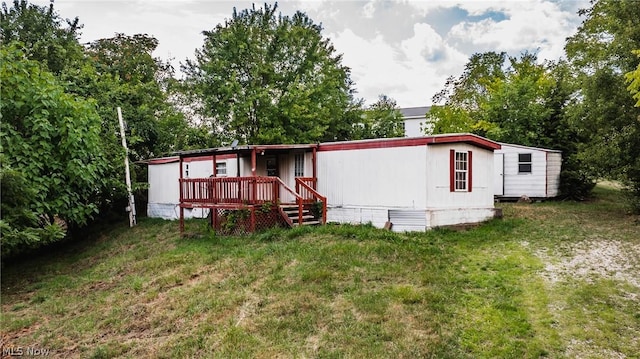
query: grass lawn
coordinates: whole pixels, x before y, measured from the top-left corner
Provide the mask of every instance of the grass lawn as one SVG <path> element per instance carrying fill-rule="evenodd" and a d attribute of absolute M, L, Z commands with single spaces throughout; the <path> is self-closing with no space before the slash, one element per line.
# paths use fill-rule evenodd
<path fill-rule="evenodd" d="M 552 202 L 529 204 L 501 204 L 505 217 L 466 231 L 435 230 L 428 233 L 397 234 L 364 226 L 333 226 L 271 231 L 247 237 L 215 237 L 200 220 L 187 222 L 188 239 L 179 239 L 177 222 L 144 219 L 134 230 L 121 225 L 89 236 L 84 242 L 28 260 L 2 267 L 2 349 L 23 347 L 49 350 L 49 357 L 166 357 L 367 357 L 502 358 L 640 358 L 640 225 L 638 218 L 626 214 L 617 189 L 597 186 L 593 202 Z"/>

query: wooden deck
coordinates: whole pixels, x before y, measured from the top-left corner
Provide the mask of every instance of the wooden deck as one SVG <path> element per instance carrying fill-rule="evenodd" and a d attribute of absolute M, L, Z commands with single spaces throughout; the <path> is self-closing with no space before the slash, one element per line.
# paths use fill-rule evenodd
<path fill-rule="evenodd" d="M 248 211 L 248 215 L 239 216 L 247 221 L 242 221 L 243 231 L 250 232 L 273 225 L 277 225 L 278 218 L 291 227 L 298 225 L 317 223 L 326 224 L 326 198 L 318 193 L 314 188 L 316 184 L 316 179 L 311 177 L 299 177 L 295 179 L 295 190 L 286 185 L 279 177 L 253 176 L 249 177 L 219 177 L 184 179 L 180 179 L 180 230 L 184 232 L 184 208 L 206 208 L 211 209 L 211 219 L 213 228 L 219 230 L 225 215 L 232 211 Z M 297 216 L 291 213 L 297 208 Z M 226 227 L 232 227 L 227 220 Z M 234 215 L 234 223 L 239 222 Z"/>

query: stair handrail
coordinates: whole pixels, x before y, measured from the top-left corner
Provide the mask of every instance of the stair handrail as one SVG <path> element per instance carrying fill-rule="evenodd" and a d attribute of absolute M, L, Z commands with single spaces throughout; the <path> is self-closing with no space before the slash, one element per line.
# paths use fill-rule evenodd
<path fill-rule="evenodd" d="M 284 183 L 280 177 L 275 177 L 281 186 L 290 193 L 296 198 L 296 203 L 298 207 L 298 226 L 302 225 L 303 219 L 303 198 L 299 194 Z M 280 206 L 279 207 L 281 213 L 290 226 L 293 226 L 293 222 L 285 214 Z"/>
<path fill-rule="evenodd" d="M 295 178 L 296 182 L 296 187 L 299 187 L 298 186 L 302 187 L 312 194 L 314 198 L 315 198 L 321 201 L 322 205 L 321 223 L 326 224 L 327 201 L 327 197 L 323 196 L 318 192 L 306 183 L 305 183 L 303 179 L 299 178 Z"/>

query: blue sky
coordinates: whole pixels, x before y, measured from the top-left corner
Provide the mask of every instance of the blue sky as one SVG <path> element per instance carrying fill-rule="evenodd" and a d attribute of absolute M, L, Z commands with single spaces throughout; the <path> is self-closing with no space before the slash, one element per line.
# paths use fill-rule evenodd
<path fill-rule="evenodd" d="M 540 61 L 562 58 L 565 39 L 575 33 L 582 20 L 577 14 L 578 9 L 590 6 L 587 0 L 561 1 L 542 0 L 502 1 L 464 0 L 416 1 L 404 0 L 390 1 L 279 1 L 279 10 L 288 16 L 299 10 L 306 12 L 314 21 L 323 25 L 323 33 L 343 56 L 343 64 L 350 67 L 360 97 L 370 104 L 382 93 L 396 100 L 400 107 L 430 106 L 432 96 L 442 88 L 447 77 L 459 75 L 469 57 L 476 52 L 493 51 L 504 51 L 514 56 L 524 51 L 537 52 Z M 86 42 L 113 36 L 117 33 L 133 34 L 144 33 L 155 36 L 160 44 L 154 55 L 165 59 L 171 59 L 176 68 L 187 58 L 193 57 L 195 49 L 203 45 L 202 31 L 211 29 L 231 16 L 233 6 L 239 10 L 253 6 L 251 1 L 132 0 L 128 1 L 104 0 L 55 0 L 55 7 L 62 17 L 71 18 L 78 16 L 84 25 L 81 41 Z M 45 6 L 49 0 L 38 0 L 33 2 Z M 265 1 L 256 1 L 257 7 Z"/>

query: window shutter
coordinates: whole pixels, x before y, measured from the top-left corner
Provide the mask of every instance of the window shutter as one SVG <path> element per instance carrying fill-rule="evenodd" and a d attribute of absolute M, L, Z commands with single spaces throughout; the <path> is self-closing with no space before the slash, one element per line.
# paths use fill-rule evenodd
<path fill-rule="evenodd" d="M 472 176 L 473 172 L 472 167 L 473 160 L 472 162 L 472 152 L 470 149 L 468 152 L 468 185 L 468 192 L 472 192 L 472 182 L 473 184 Z"/>
<path fill-rule="evenodd" d="M 451 148 L 450 153 L 450 192 L 454 192 L 455 190 L 455 150 Z"/>

